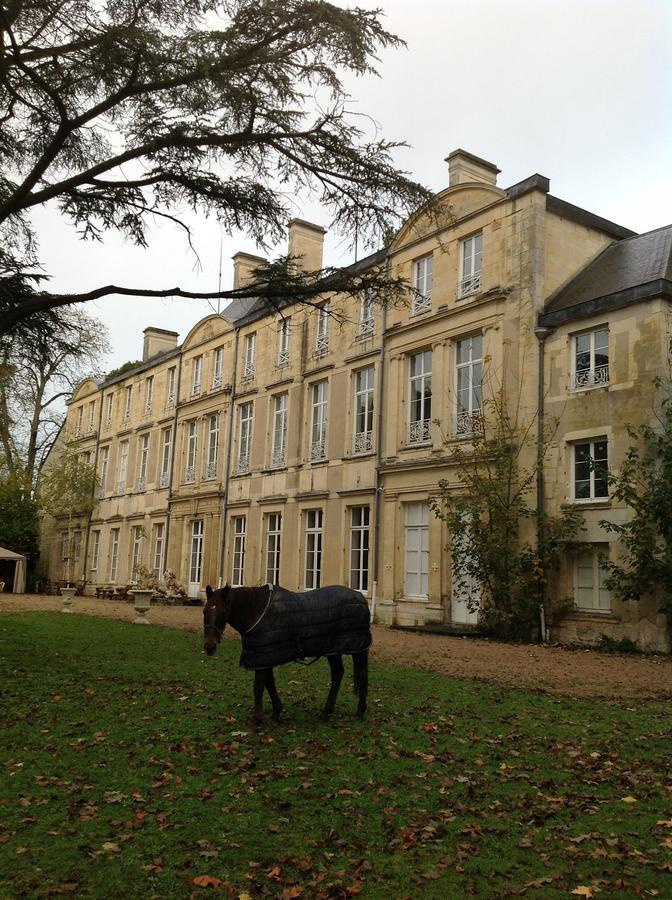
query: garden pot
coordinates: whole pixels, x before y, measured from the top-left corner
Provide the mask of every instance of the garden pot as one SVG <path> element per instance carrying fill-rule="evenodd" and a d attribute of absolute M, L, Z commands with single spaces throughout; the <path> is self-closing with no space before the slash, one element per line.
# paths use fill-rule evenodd
<path fill-rule="evenodd" d="M 154 592 L 149 589 L 135 589 L 130 592 L 134 599 L 134 608 L 137 615 L 133 622 L 135 624 L 151 624 L 145 616 L 150 607 L 152 597 Z"/>
<path fill-rule="evenodd" d="M 73 613 L 71 607 L 76 590 L 76 587 L 64 587 L 60 589 L 62 597 L 62 606 L 61 613 Z"/>

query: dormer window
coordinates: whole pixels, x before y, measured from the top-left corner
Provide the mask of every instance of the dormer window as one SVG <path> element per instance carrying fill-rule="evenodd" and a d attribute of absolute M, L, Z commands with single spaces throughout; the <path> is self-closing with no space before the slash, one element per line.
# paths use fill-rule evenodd
<path fill-rule="evenodd" d="M 458 297 L 461 298 L 481 292 L 482 248 L 482 232 L 467 238 L 460 242 L 460 276 L 458 288 Z"/>

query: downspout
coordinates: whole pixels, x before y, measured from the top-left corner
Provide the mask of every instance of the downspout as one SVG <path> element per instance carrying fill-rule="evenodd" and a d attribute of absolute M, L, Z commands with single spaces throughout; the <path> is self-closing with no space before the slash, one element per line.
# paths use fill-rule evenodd
<path fill-rule="evenodd" d="M 173 482 L 176 452 L 177 448 L 177 430 L 178 408 L 181 384 L 181 374 L 183 354 L 181 348 L 178 360 L 177 384 L 175 390 L 175 400 L 172 430 L 173 430 L 169 478 L 167 496 L 166 529 L 164 558 L 163 562 L 164 568 L 164 575 L 167 570 L 169 547 L 171 516 L 171 502 L 173 491 Z"/>
<path fill-rule="evenodd" d="M 381 337 L 379 375 L 376 454 L 375 461 L 374 525 L 373 568 L 374 577 L 372 588 L 372 606 L 371 610 L 372 620 L 375 616 L 375 605 L 377 597 L 377 590 L 380 578 L 379 562 L 380 528 L 380 516 L 382 487 L 381 478 L 383 411 L 385 376 L 385 340 L 387 317 L 387 306 L 384 301 L 382 308 L 381 327 Z M 386 258 L 385 271 L 385 277 L 387 282 L 390 266 L 389 254 Z"/>
<path fill-rule="evenodd" d="M 232 387 L 229 404 L 229 414 L 227 426 L 226 449 L 226 463 L 224 477 L 224 486 L 220 528 L 218 580 L 218 587 L 222 587 L 224 582 L 225 554 L 224 550 L 227 532 L 227 523 L 230 475 L 233 434 L 233 427 L 236 393 L 237 365 L 240 332 L 240 328 L 234 326 L 235 330 Z"/>
<path fill-rule="evenodd" d="M 544 516 L 545 512 L 544 452 L 544 425 L 545 411 L 544 407 L 545 395 L 545 341 L 552 332 L 550 328 L 538 325 L 533 331 L 537 338 L 539 351 L 538 366 L 538 408 L 537 412 L 536 483 L 536 507 L 537 549 L 543 545 L 545 538 Z M 543 589 L 542 584 L 539 595 L 540 630 L 542 642 L 546 642 L 548 638 L 545 613 Z"/>
<path fill-rule="evenodd" d="M 105 392 L 101 391 L 100 403 L 99 418 L 94 457 L 94 473 L 97 473 L 97 468 L 99 453 L 100 437 L 102 426 L 102 417 L 104 393 Z M 93 506 L 89 512 L 88 517 L 85 537 L 84 556 L 84 565 L 83 572 L 85 582 L 88 568 L 88 551 L 90 539 L 91 522 L 93 510 Z M 94 482 L 94 498 L 99 486 Z"/>

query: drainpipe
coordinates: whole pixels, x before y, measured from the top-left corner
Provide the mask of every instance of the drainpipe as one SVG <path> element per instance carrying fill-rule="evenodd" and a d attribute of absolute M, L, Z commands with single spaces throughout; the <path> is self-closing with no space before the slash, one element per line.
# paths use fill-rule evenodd
<path fill-rule="evenodd" d="M 229 402 L 229 415 L 227 425 L 226 448 L 226 463 L 224 477 L 224 483 L 222 508 L 220 525 L 218 580 L 218 587 L 222 587 L 224 583 L 225 551 L 224 553 L 227 531 L 227 524 L 229 489 L 233 433 L 233 424 L 235 407 L 237 368 L 240 328 L 235 327 L 232 389 Z"/>
<path fill-rule="evenodd" d="M 385 337 L 387 317 L 387 307 L 384 302 L 382 309 L 380 354 L 377 425 L 377 436 L 375 466 L 374 522 L 373 568 L 374 578 L 372 589 L 372 620 L 375 615 L 375 605 L 380 574 L 379 569 L 380 519 L 382 484 L 382 479 L 380 471 L 382 458 L 382 432 L 385 370 Z M 385 273 L 386 281 L 389 275 L 390 260 L 388 255 L 385 266 Z"/>
<path fill-rule="evenodd" d="M 545 499 L 544 468 L 544 421 L 545 413 L 544 409 L 545 391 L 545 341 L 552 332 L 551 328 L 538 325 L 533 331 L 537 338 L 539 351 L 538 368 L 537 452 L 536 457 L 537 472 L 536 477 L 536 509 L 537 543 L 538 549 L 543 543 L 545 538 L 544 527 Z M 542 642 L 546 642 L 548 638 L 546 627 L 543 588 L 541 588 L 539 599 L 540 629 Z"/>
<path fill-rule="evenodd" d="M 181 349 L 177 365 L 177 382 L 175 390 L 175 402 L 172 428 L 173 432 L 167 500 L 166 527 L 164 559 L 163 562 L 164 574 L 167 569 L 171 518 L 171 502 L 173 491 L 173 482 L 177 444 L 177 430 L 178 408 L 180 394 L 182 362 L 183 354 Z"/>

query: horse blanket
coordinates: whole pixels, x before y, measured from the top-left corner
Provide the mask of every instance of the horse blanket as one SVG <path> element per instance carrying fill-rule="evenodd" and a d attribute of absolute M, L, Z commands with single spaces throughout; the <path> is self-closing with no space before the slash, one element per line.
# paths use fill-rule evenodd
<path fill-rule="evenodd" d="M 267 609 L 261 618 L 242 638 L 243 649 L 239 665 L 252 670 L 272 667 L 300 659 L 333 655 L 350 654 L 368 649 L 372 642 L 368 604 L 361 593 L 343 586 L 329 586 L 302 593 L 294 593 L 275 585 L 271 590 Z"/>

